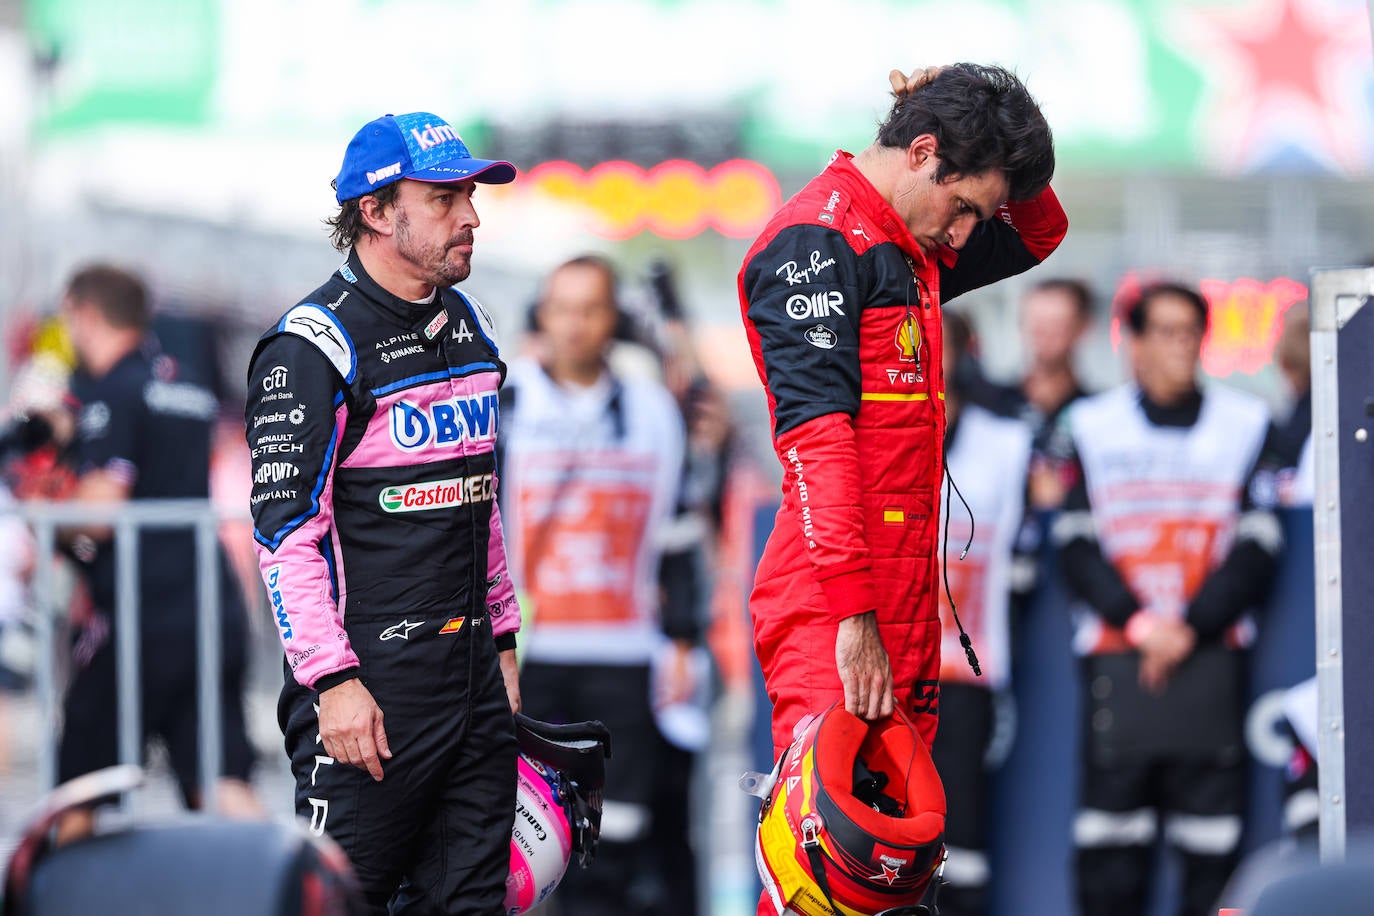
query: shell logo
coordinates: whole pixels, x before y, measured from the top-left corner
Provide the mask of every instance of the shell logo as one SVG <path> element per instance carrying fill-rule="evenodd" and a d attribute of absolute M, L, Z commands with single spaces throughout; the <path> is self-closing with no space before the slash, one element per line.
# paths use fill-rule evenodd
<path fill-rule="evenodd" d="M 1216 379 L 1239 373 L 1254 375 L 1271 363 L 1273 350 L 1283 326 L 1284 316 L 1293 305 L 1306 299 L 1308 291 L 1305 285 L 1289 278 L 1278 278 L 1264 283 L 1247 277 L 1231 281 L 1204 279 L 1197 285 L 1209 307 L 1209 326 L 1202 343 L 1201 360 L 1203 371 Z M 1133 272 L 1123 277 L 1115 296 L 1110 332 L 1113 349 L 1119 350 L 1124 303 L 1134 301 L 1146 284 L 1160 278 L 1139 275 Z"/>
<path fill-rule="evenodd" d="M 902 362 L 917 362 L 917 353 L 921 345 L 921 329 L 914 319 L 909 316 L 900 323 L 896 334 L 895 343 Z"/>
<path fill-rule="evenodd" d="M 586 212 L 590 231 L 605 239 L 622 240 L 647 230 L 667 239 L 686 239 L 711 228 L 731 238 L 753 238 L 782 203 L 778 181 L 764 165 L 748 160 L 729 160 L 708 170 L 685 160 L 669 160 L 647 170 L 627 161 L 608 161 L 587 170 L 566 161 L 547 162 L 533 168 L 511 185 L 508 193 L 536 195 Z"/>

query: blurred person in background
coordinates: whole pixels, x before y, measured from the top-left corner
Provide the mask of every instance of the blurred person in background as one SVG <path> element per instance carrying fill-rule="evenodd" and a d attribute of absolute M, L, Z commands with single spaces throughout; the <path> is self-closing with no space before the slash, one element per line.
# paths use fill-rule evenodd
<path fill-rule="evenodd" d="M 1292 404 L 1284 421 L 1276 425 L 1268 462 L 1274 473 L 1273 501 L 1279 506 L 1303 506 L 1312 504 L 1314 488 L 1313 450 L 1311 437 L 1312 415 L 1309 304 L 1304 300 L 1293 304 L 1285 314 L 1282 330 L 1274 350 L 1274 359 L 1292 399 Z"/>
<path fill-rule="evenodd" d="M 729 470 L 733 425 L 725 395 L 703 371 L 689 317 L 677 289 L 674 273 L 667 260 L 657 260 L 651 265 L 649 284 L 662 328 L 663 380 L 682 414 L 686 435 L 683 473 L 674 514 L 663 538 L 660 580 L 665 619 L 695 618 L 703 629 L 707 628 L 715 583 L 712 571 L 723 524 L 726 478 Z M 695 859 L 691 842 L 692 776 L 698 755 L 708 748 L 710 736 L 709 698 L 711 659 L 704 645 L 693 649 L 688 673 L 658 678 L 654 705 L 663 742 L 663 760 L 652 805 L 651 844 L 659 859 L 659 870 L 667 885 L 664 912 L 688 914 L 698 913 L 698 877 L 691 865 Z M 690 679 L 692 696 L 676 699 L 665 695 L 672 683 Z M 676 653 L 660 654 L 660 660 L 676 660 Z M 679 604 L 677 609 L 666 609 L 671 601 Z"/>
<path fill-rule="evenodd" d="M 137 277 L 117 267 L 97 264 L 78 270 L 69 281 L 61 309 L 78 362 L 68 393 L 76 416 L 71 457 L 78 476 L 69 497 L 75 501 L 108 502 L 208 498 L 211 429 L 220 407 L 209 390 L 184 380 L 178 363 L 160 350 L 148 331 L 150 310 L 146 288 Z M 143 731 L 164 741 L 186 804 L 199 808 L 197 676 L 196 671 L 197 588 L 195 539 L 185 530 L 156 529 L 139 534 L 138 587 Z M 82 566 L 94 611 L 76 635 L 73 647 L 74 676 L 66 694 L 58 778 L 63 782 L 118 762 L 116 640 L 130 636 L 115 629 L 116 567 L 111 524 L 95 523 L 60 529 L 59 538 Z M 259 816 L 262 810 L 248 783 L 254 754 L 246 732 L 243 709 L 246 639 L 242 600 L 220 555 L 222 779 L 218 787 L 219 809 L 232 816 Z M 58 824 L 59 842 L 90 833 L 93 811 L 86 808 L 66 815 Z"/>
<path fill-rule="evenodd" d="M 999 68 L 964 63 L 905 75 L 893 71 L 894 102 L 873 144 L 856 156 L 839 150 L 828 167 L 777 213 L 747 254 L 739 275 L 740 305 L 759 376 L 768 394 L 777 457 L 784 468 L 783 500 L 757 572 L 750 602 L 756 650 L 772 702 L 774 752 L 781 756 L 798 721 L 839 701 L 851 713 L 872 721 L 903 707 L 929 744 L 935 733 L 939 703 L 938 508 L 945 428 L 940 305 L 963 293 L 1032 268 L 1049 256 L 1067 231 L 1067 220 L 1049 183 L 1054 167 L 1053 137 L 1037 105 L 1019 79 Z M 765 896 L 759 912 L 773 911 Z"/>
<path fill-rule="evenodd" d="M 1033 430 L 1034 443 L 1029 492 L 1032 507 L 1037 510 L 1058 510 L 1071 484 L 1065 452 L 1062 418 L 1068 405 L 1086 395 L 1074 368 L 1074 357 L 1092 322 L 1094 297 L 1090 288 L 1081 280 L 1057 277 L 1038 281 L 1023 295 L 1020 305 L 1020 331 L 1026 367 L 1019 384 L 989 386 L 979 399 L 994 411 L 1026 420 Z"/>
<path fill-rule="evenodd" d="M 285 674 L 278 714 L 296 783 L 295 808 L 316 835 L 328 833 L 350 856 L 370 912 L 503 914 L 517 789 L 514 714 L 521 706 L 514 645 L 521 616 L 508 572 L 496 490 L 497 393 L 505 372 L 488 312 L 454 285 L 468 279 L 479 220 L 473 201 L 479 184 L 507 183 L 516 177 L 510 162 L 475 159 L 454 129 L 432 113 L 417 112 L 375 119 L 354 134 L 334 184 L 339 209 L 328 222 L 345 260 L 323 285 L 290 308 L 259 340 L 249 370 L 245 428 L 253 465 L 252 507 L 260 568 L 285 654 Z"/>
<path fill-rule="evenodd" d="M 548 276 L 535 310 L 540 358 L 514 361 L 502 399 L 502 501 L 509 527 L 512 558 L 527 610 L 522 663 L 523 694 L 528 714 L 553 723 L 602 720 L 613 735 L 613 755 L 608 759 L 604 809 L 596 864 L 585 872 L 569 871 L 554 896 L 561 914 L 691 912 L 667 894 L 652 836 L 652 807 L 665 763 L 652 702 L 677 703 L 691 691 L 691 654 L 700 636 L 699 608 L 689 597 L 700 589 L 688 564 L 664 563 L 665 540 L 675 514 L 683 477 L 684 437 L 682 418 L 671 394 L 651 378 L 626 376 L 608 366 L 607 357 L 621 316 L 616 271 L 606 259 L 588 254 L 563 263 Z M 673 865 L 692 880 L 691 857 Z M 663 680 L 655 686 L 651 673 L 657 664 Z"/>
<path fill-rule="evenodd" d="M 946 794 L 945 841 L 948 853 L 939 900 L 941 916 L 981 916 L 987 912 L 988 847 L 991 806 L 989 772 L 998 717 L 998 693 L 1009 690 L 1011 657 L 1010 616 L 1013 594 L 1024 597 L 1035 583 L 1035 555 L 1024 553 L 1020 535 L 1027 508 L 1026 490 L 1032 447 L 1032 429 L 1022 420 L 1002 417 L 968 400 L 969 390 L 964 386 L 973 337 L 971 325 L 962 314 L 944 312 L 944 364 L 946 372 L 946 439 L 947 473 L 944 511 L 949 517 L 941 553 L 949 591 L 941 600 L 942 636 L 940 678 L 941 726 L 930 749 Z M 984 676 L 976 678 L 965 663 L 959 643 L 955 613 L 977 647 Z"/>
<path fill-rule="evenodd" d="M 1255 627 L 1246 613 L 1264 603 L 1283 538 L 1277 517 L 1251 499 L 1251 481 L 1270 432 L 1268 409 L 1258 399 L 1220 386 L 1199 387 L 1201 345 L 1208 322 L 1207 302 L 1191 287 L 1161 282 L 1144 289 L 1122 316 L 1135 381 L 1075 403 L 1068 414 L 1076 482 L 1051 530 L 1067 584 L 1081 601 L 1074 647 L 1082 657 L 1084 730 L 1080 807 L 1074 824 L 1078 900 L 1085 916 L 1127 916 L 1148 911 L 1155 842 L 1161 835 L 1183 860 L 1182 899 L 1176 911 L 1187 916 L 1209 914 L 1237 860 L 1242 834 L 1246 779 L 1243 664 Z"/>

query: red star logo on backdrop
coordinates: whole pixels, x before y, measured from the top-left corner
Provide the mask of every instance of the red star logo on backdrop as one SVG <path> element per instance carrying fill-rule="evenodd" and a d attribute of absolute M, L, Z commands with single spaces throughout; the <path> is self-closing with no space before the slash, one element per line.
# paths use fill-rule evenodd
<path fill-rule="evenodd" d="M 1246 170 L 1262 167 L 1278 157 L 1300 151 L 1303 158 L 1335 170 L 1364 171 L 1371 165 L 1374 133 L 1366 99 L 1374 59 L 1367 6 L 1358 0 L 1258 0 L 1254 3 L 1180 11 L 1180 40 L 1199 61 L 1199 68 L 1210 77 L 1209 99 L 1199 108 L 1198 130 L 1209 157 L 1222 168 Z"/>

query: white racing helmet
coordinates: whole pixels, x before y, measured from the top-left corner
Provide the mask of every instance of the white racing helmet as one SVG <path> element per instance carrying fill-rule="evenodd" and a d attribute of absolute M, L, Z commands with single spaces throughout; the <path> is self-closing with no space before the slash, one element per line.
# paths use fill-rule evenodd
<path fill-rule="evenodd" d="M 505 911 L 510 916 L 526 913 L 542 902 L 556 889 L 574 855 L 582 868 L 593 860 L 599 835 L 604 783 L 604 759 L 610 756 L 610 734 L 599 720 L 569 725 L 550 725 L 519 714 L 515 715 L 519 750 L 516 807 L 511 843 L 511 864 L 506 885 Z"/>

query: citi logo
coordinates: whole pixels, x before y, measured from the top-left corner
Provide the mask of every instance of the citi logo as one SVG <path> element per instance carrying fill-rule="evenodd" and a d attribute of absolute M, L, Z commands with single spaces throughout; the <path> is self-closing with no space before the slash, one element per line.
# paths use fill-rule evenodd
<path fill-rule="evenodd" d="M 376 171 L 368 171 L 366 174 L 369 184 L 375 185 L 378 181 L 398 175 L 401 170 L 401 164 L 399 161 Z"/>
<path fill-rule="evenodd" d="M 461 141 L 457 131 L 449 125 L 440 123 L 437 127 L 426 124 L 423 131 L 412 128 L 410 132 L 422 151 L 427 150 L 435 146 L 448 141 Z"/>

